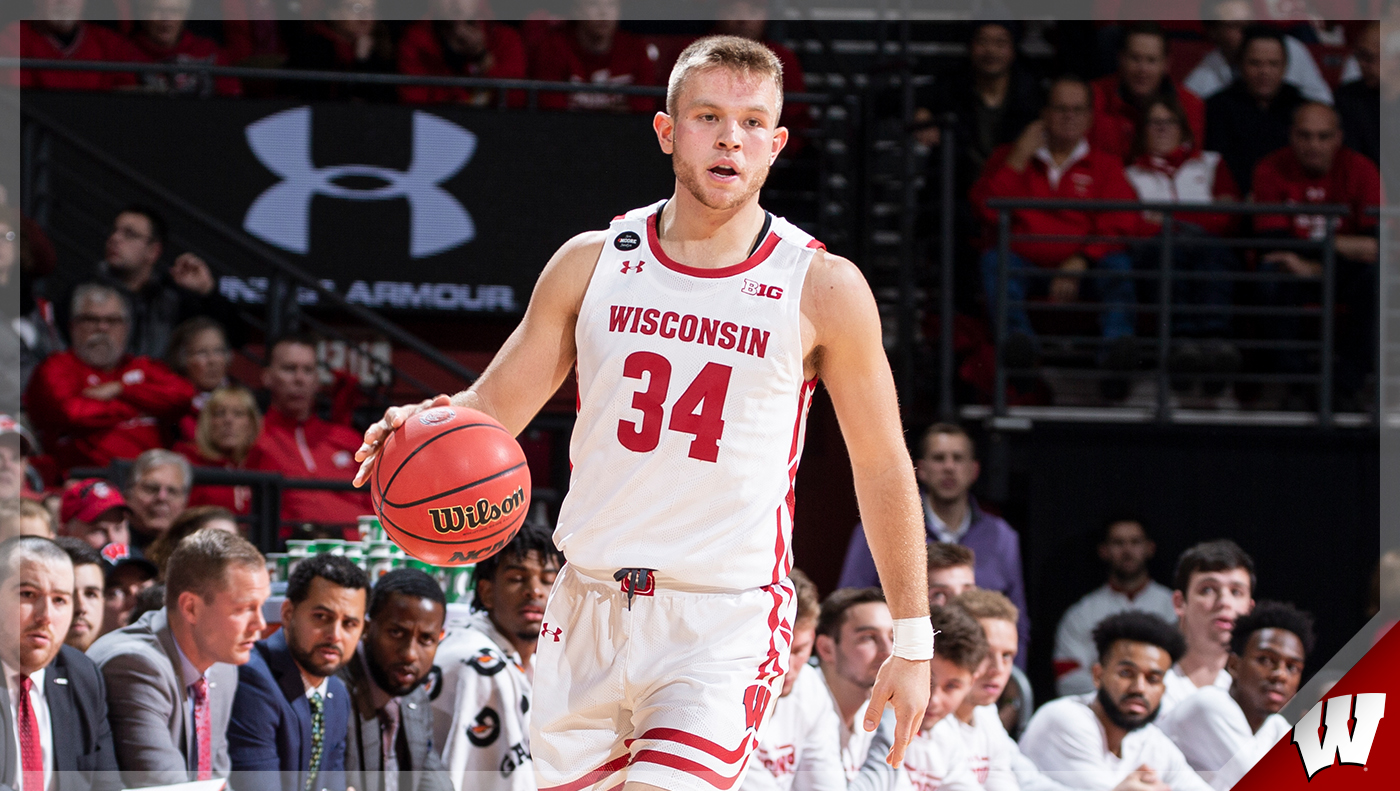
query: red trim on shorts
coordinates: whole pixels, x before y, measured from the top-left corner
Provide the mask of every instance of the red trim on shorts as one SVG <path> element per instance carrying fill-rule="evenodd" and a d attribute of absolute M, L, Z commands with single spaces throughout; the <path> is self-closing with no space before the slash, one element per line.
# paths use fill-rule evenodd
<path fill-rule="evenodd" d="M 629 764 L 630 756 L 622 755 L 605 763 L 572 782 L 552 787 L 541 787 L 538 791 L 578 791 L 599 782 L 625 768 Z"/>
<path fill-rule="evenodd" d="M 727 764 L 731 764 L 748 754 L 748 742 L 753 738 L 753 734 L 746 734 L 738 747 L 732 750 L 728 750 L 717 743 L 694 734 L 677 729 L 661 727 L 651 729 L 639 736 L 636 740 L 651 740 L 669 741 L 688 746 L 705 753 Z"/>
<path fill-rule="evenodd" d="M 660 245 L 656 227 L 657 213 L 648 216 L 647 223 L 648 243 L 652 252 L 664 267 L 682 274 L 699 278 L 716 279 L 729 277 L 747 272 L 762 263 L 773 251 L 780 240 L 777 234 L 771 231 L 759 248 L 745 260 L 735 265 L 719 268 L 703 268 L 686 265 L 675 261 L 665 254 Z"/>
<path fill-rule="evenodd" d="M 727 791 L 735 785 L 744 772 L 748 756 L 739 764 L 737 772 L 732 776 L 726 776 L 695 761 L 658 750 L 643 750 L 633 759 L 632 764 L 643 763 L 653 763 L 686 772 L 708 783 L 721 791 Z"/>

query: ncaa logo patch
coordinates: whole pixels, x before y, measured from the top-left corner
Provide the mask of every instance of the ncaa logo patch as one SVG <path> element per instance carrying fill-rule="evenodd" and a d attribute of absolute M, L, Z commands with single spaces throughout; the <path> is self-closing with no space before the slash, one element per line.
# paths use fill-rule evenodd
<path fill-rule="evenodd" d="M 425 411 L 418 416 L 418 421 L 425 426 L 430 426 L 442 423 L 451 419 L 455 416 L 455 412 L 451 408 L 445 407 L 440 407 Z"/>
<path fill-rule="evenodd" d="M 636 232 L 630 231 L 626 231 L 621 233 L 615 238 L 614 243 L 615 248 L 621 251 L 630 251 L 639 247 L 641 242 L 640 237 Z"/>

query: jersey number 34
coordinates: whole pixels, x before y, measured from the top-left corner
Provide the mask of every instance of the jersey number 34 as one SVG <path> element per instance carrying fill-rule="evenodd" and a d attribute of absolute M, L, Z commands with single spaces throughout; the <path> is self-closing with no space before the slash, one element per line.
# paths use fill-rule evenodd
<path fill-rule="evenodd" d="M 699 373 L 673 405 L 668 426 L 670 430 L 695 435 L 689 447 L 688 457 L 707 462 L 716 462 L 724 426 L 722 414 L 733 367 L 709 362 Z M 620 420 L 616 434 L 622 445 L 631 451 L 645 453 L 657 449 L 665 419 L 665 406 L 673 367 L 667 358 L 653 352 L 639 351 L 629 355 L 624 364 L 623 377 L 641 380 L 645 374 L 648 380 L 646 389 L 634 392 L 631 407 L 642 414 L 641 424 L 628 420 Z"/>

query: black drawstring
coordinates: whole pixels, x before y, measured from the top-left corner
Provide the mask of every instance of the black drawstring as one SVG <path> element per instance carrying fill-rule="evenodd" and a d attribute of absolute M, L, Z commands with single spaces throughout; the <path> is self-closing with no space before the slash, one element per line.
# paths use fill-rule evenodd
<path fill-rule="evenodd" d="M 639 588 L 644 588 L 648 586 L 648 581 L 655 570 L 644 568 L 624 568 L 617 571 L 614 575 L 614 579 L 621 582 L 625 580 L 623 587 L 627 594 L 628 608 L 630 612 L 633 598 Z"/>

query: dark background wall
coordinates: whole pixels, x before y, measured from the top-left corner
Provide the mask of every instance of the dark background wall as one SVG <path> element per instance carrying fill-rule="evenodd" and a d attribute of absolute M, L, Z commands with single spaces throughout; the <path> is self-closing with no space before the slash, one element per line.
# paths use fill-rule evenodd
<path fill-rule="evenodd" d="M 1000 511 L 1020 533 L 1032 628 L 1029 666 L 1038 701 L 1054 695 L 1050 663 L 1056 622 L 1070 604 L 1102 583 L 1104 572 L 1094 550 L 1102 520 L 1124 509 L 1141 515 L 1159 548 L 1150 568 L 1155 579 L 1169 586 L 1176 557 L 1195 542 L 1228 536 L 1254 556 L 1260 577 L 1256 597 L 1291 601 L 1317 615 L 1319 641 L 1309 668 L 1319 667 L 1365 624 L 1370 582 L 1378 555 L 1379 457 L 1377 435 L 1373 431 L 1222 427 L 1107 426 L 1041 423 L 1029 431 L 1005 434 L 1008 497 L 995 503 L 985 496 L 992 475 L 985 452 L 983 476 L 976 489 L 985 506 Z M 836 586 L 846 542 L 857 517 L 847 458 L 829 402 L 820 396 L 814 404 L 807 445 L 797 482 L 796 561 L 826 593 Z M 987 448 L 992 438 L 979 436 L 979 446 Z"/>

